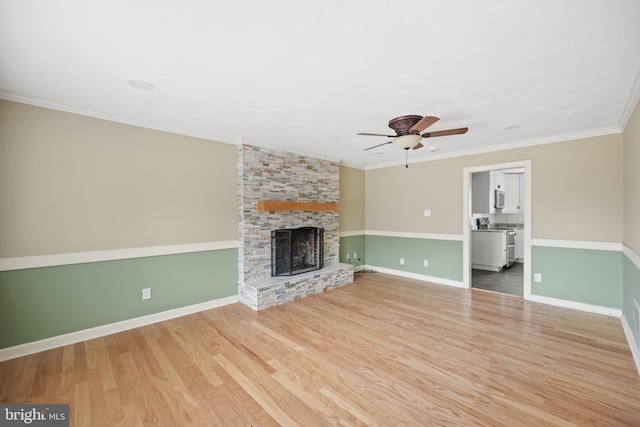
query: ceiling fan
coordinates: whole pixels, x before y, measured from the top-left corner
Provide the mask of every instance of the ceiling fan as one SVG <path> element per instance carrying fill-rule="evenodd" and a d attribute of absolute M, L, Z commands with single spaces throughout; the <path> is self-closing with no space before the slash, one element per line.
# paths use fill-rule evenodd
<path fill-rule="evenodd" d="M 387 125 L 396 132 L 396 135 L 392 135 L 368 133 L 358 133 L 358 135 L 377 136 L 382 136 L 395 139 L 390 141 L 367 148 L 364 151 L 379 147 L 390 143 L 406 150 L 407 154 L 409 149 L 418 149 L 424 146 L 420 141 L 425 138 L 453 135 L 464 134 L 468 131 L 468 127 L 438 131 L 421 133 L 430 126 L 437 122 L 440 118 L 432 116 L 407 115 L 393 118 Z M 407 162 L 406 167 L 409 167 Z"/>

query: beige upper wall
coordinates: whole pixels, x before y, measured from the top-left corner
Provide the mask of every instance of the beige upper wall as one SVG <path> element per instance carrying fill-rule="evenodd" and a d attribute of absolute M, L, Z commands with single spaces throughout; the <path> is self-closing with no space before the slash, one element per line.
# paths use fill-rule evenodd
<path fill-rule="evenodd" d="M 633 250 L 636 254 L 640 254 L 640 103 L 638 103 L 625 128 L 623 137 L 624 139 L 624 237 L 623 241 L 626 246 Z"/>
<path fill-rule="evenodd" d="M 365 207 L 366 215 L 366 229 L 372 230 L 426 233 L 463 234 L 463 168 L 468 167 L 532 160 L 532 237 L 544 239 L 622 242 L 622 134 L 604 136 L 486 153 L 476 155 L 410 164 L 407 170 L 403 165 L 366 171 Z M 432 209 L 432 217 L 422 216 L 425 209 Z"/>
<path fill-rule="evenodd" d="M 0 100 L 0 258 L 229 240 L 237 240 L 236 146 L 198 139 L 6 101 Z"/>
<path fill-rule="evenodd" d="M 361 231 L 365 229 L 365 171 L 344 166 L 340 166 L 340 232 Z"/>

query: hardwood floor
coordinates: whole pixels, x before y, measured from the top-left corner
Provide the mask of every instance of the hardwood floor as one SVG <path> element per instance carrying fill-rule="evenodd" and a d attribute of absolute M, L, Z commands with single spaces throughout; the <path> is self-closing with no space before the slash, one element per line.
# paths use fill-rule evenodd
<path fill-rule="evenodd" d="M 580 425 L 640 425 L 640 379 L 634 364 L 619 319 L 542 305 L 494 293 L 453 288 L 375 273 L 361 273 L 353 284 L 258 313 L 236 304 L 0 363 L 0 403 L 70 403 L 71 426 L 144 426 L 407 425 L 557 426 Z"/>

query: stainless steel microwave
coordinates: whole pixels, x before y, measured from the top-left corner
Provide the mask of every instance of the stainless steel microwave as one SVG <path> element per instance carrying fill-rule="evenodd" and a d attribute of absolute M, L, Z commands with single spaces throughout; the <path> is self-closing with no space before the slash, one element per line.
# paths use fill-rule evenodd
<path fill-rule="evenodd" d="M 504 192 L 505 191 L 496 189 L 495 191 L 495 195 L 494 202 L 495 200 L 494 207 L 498 209 L 503 209 L 504 207 Z"/>

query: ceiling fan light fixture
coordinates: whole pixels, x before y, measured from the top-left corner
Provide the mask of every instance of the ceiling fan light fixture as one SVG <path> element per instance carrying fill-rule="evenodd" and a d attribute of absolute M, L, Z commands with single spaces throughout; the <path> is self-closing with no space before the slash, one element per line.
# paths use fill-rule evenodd
<path fill-rule="evenodd" d="M 422 138 L 422 136 L 418 134 L 412 134 L 408 135 L 403 135 L 396 138 L 391 143 L 396 146 L 401 148 L 406 149 L 412 148 L 419 144 Z"/>

